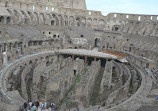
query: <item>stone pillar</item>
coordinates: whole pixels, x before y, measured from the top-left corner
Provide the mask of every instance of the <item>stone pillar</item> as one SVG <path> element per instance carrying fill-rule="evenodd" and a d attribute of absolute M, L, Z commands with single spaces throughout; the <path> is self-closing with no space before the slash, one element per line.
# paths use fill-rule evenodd
<path fill-rule="evenodd" d="M 13 48 L 13 44 L 10 44 L 10 49 L 12 52 Z"/>
<path fill-rule="evenodd" d="M 7 44 L 5 42 L 4 47 L 4 52 L 7 52 Z"/>
<path fill-rule="evenodd" d="M 15 43 L 15 49 L 18 50 L 18 43 Z"/>
<path fill-rule="evenodd" d="M 72 60 L 74 60 L 74 55 L 72 55 Z"/>
<path fill-rule="evenodd" d="M 7 66 L 7 52 L 3 52 L 3 65 L 6 66 Z"/>
<path fill-rule="evenodd" d="M 0 47 L 0 53 L 2 53 L 3 52 L 2 47 L 1 45 Z"/>
<path fill-rule="evenodd" d="M 96 61 L 96 57 L 94 57 L 94 61 Z"/>
<path fill-rule="evenodd" d="M 90 44 L 89 47 L 90 51 L 92 48 L 92 46 Z"/>
<path fill-rule="evenodd" d="M 85 63 L 87 63 L 87 56 L 85 56 Z"/>

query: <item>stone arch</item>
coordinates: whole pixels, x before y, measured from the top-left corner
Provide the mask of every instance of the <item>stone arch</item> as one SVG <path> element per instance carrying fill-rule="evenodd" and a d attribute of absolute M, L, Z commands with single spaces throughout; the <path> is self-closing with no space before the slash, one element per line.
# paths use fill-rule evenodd
<path fill-rule="evenodd" d="M 68 18 L 65 14 L 64 19 L 64 25 L 67 26 L 68 26 Z"/>
<path fill-rule="evenodd" d="M 38 63 L 38 59 L 37 57 L 34 61 L 35 65 L 36 64 Z"/>
<path fill-rule="evenodd" d="M 39 24 L 39 17 L 38 13 L 34 12 L 34 14 L 36 18 L 37 24 Z"/>
<path fill-rule="evenodd" d="M 120 26 L 118 25 L 113 25 L 112 30 L 113 31 L 120 31 Z"/>
<path fill-rule="evenodd" d="M 70 16 L 69 19 L 69 24 L 70 26 L 74 26 L 75 22 L 75 18 L 72 16 Z"/>
<path fill-rule="evenodd" d="M 100 47 L 101 45 L 101 38 L 95 38 L 95 47 Z"/>
<path fill-rule="evenodd" d="M 59 21 L 59 26 L 63 26 L 63 17 L 60 15 L 58 15 Z"/>
<path fill-rule="evenodd" d="M 79 26 L 81 25 L 80 20 L 81 22 L 80 17 L 76 17 L 76 25 Z"/>
<path fill-rule="evenodd" d="M 45 24 L 51 25 L 51 22 L 49 21 L 52 21 L 52 17 L 51 14 L 47 13 L 49 14 L 45 14 Z"/>
<path fill-rule="evenodd" d="M 18 18 L 14 15 L 14 11 L 9 9 L 6 10 L 10 13 L 10 14 L 12 17 L 12 22 L 15 23 L 16 23 L 16 22 Z"/>
<path fill-rule="evenodd" d="M 47 61 L 49 58 L 48 54 L 45 58 Z"/>
<path fill-rule="evenodd" d="M 16 17 L 16 21 L 17 23 L 21 22 L 22 18 L 19 12 L 15 10 L 14 9 L 14 14 Z"/>
<path fill-rule="evenodd" d="M 53 20 L 51 20 L 51 25 L 55 26 L 53 25 L 55 25 L 55 21 Z"/>
<path fill-rule="evenodd" d="M 102 28 L 105 28 L 105 22 L 102 18 L 100 21 L 99 19 L 98 28 L 104 29 Z"/>
<path fill-rule="evenodd" d="M 12 10 L 8 9 L 6 10 L 12 15 L 13 14 Z"/>
<path fill-rule="evenodd" d="M 40 13 L 39 16 L 39 21 L 40 19 L 39 24 L 45 24 L 45 18 L 43 13 Z"/>
<path fill-rule="evenodd" d="M 27 12 L 29 16 L 31 22 L 33 23 L 34 19 L 34 16 L 32 12 L 29 11 Z"/>
<path fill-rule="evenodd" d="M 46 18 L 51 19 L 51 15 L 50 14 L 46 14 Z"/>
<path fill-rule="evenodd" d="M 83 17 L 81 19 L 81 26 L 84 27 L 86 26 L 86 19 L 87 18 Z"/>
<path fill-rule="evenodd" d="M 89 18 L 87 20 L 87 25 L 89 28 L 92 24 L 92 20 L 93 19 Z"/>
<path fill-rule="evenodd" d="M 5 20 L 4 16 L 1 16 L 0 19 L 0 23 L 3 23 L 4 25 Z"/>
<path fill-rule="evenodd" d="M 33 63 L 31 59 L 29 62 L 29 64 L 32 64 Z"/>
<path fill-rule="evenodd" d="M 11 17 L 7 17 L 6 20 L 6 24 L 10 24 L 11 22 Z"/>
<path fill-rule="evenodd" d="M 59 25 L 59 19 L 57 15 L 56 14 L 52 14 L 52 15 L 55 20 L 55 23 L 58 27 Z"/>
<path fill-rule="evenodd" d="M 25 13 L 27 12 L 21 11 L 22 15 L 24 15 L 24 24 L 29 24 L 30 22 L 30 17 L 29 19 L 28 14 Z"/>
<path fill-rule="evenodd" d="M 97 26 L 97 19 L 95 17 L 93 20 L 93 25 Z"/>
<path fill-rule="evenodd" d="M 43 61 L 43 57 L 41 55 L 40 60 L 41 61 Z"/>

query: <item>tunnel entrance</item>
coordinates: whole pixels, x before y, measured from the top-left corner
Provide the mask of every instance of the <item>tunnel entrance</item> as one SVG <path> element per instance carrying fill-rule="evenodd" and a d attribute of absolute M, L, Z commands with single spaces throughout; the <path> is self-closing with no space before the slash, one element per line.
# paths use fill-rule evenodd
<path fill-rule="evenodd" d="M 87 60 L 87 64 L 90 65 L 91 65 L 92 61 L 94 61 L 94 58 L 92 57 L 88 57 Z"/>
<path fill-rule="evenodd" d="M 101 65 L 104 69 L 106 63 L 106 59 L 100 59 L 101 61 Z"/>
<path fill-rule="evenodd" d="M 96 38 L 95 41 L 95 47 L 100 47 L 101 46 L 101 42 L 100 38 Z"/>

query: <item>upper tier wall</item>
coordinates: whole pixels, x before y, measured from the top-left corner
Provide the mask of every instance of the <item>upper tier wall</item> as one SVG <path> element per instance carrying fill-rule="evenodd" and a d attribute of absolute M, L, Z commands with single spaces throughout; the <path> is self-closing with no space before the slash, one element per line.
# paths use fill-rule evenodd
<path fill-rule="evenodd" d="M 0 2 L 3 4 L 0 6 L 5 6 L 5 7 L 9 5 L 10 4 L 12 4 L 17 5 L 15 4 L 20 3 L 20 7 L 21 6 L 25 4 L 33 4 L 43 6 L 41 5 L 46 6 L 57 7 L 61 7 L 75 9 L 81 9 L 86 10 L 86 4 L 85 0 L 1 0 Z"/>
<path fill-rule="evenodd" d="M 5 0 L 1 0 L 0 2 L 0 6 L 6 7 L 10 7 L 16 9 L 28 10 L 44 12 L 52 12 L 52 11 L 56 13 L 71 15 L 75 15 L 88 16 L 95 16 L 103 18 L 103 17 L 105 18 L 107 17 L 109 19 L 124 20 L 128 20 L 145 21 L 152 21 L 157 22 L 158 20 L 158 15 L 149 15 L 133 14 L 116 13 L 111 13 L 106 16 L 103 16 L 101 12 L 99 11 L 86 10 L 78 9 L 74 9 L 66 7 L 66 8 L 61 7 L 56 5 L 54 5 L 50 2 L 45 1 L 37 2 L 39 1 L 34 2 L 34 0 L 30 0 L 26 2 L 26 0 L 20 0 L 12 1 L 10 0 L 6 2 Z M 54 0 L 53 2 L 55 2 Z"/>
<path fill-rule="evenodd" d="M 132 14 L 118 13 L 111 13 L 107 15 L 108 19 L 112 19 L 125 20 L 129 20 L 144 21 L 150 21 L 157 22 L 158 20 L 158 15 L 148 15 L 136 14 Z"/>
<path fill-rule="evenodd" d="M 5 2 L 4 2 L 0 1 L 0 6 L 14 8 L 12 9 L 28 10 L 40 12 L 54 12 L 62 14 L 66 14 L 77 15 L 75 14 L 84 16 L 88 15 L 86 16 L 103 16 L 100 11 L 93 11 L 78 9 L 66 8 L 54 6 L 50 4 L 48 5 L 39 4 L 35 3 L 31 2 L 33 3 L 25 3 L 17 1 L 15 1 L 7 2 L 7 5 L 6 2 Z"/>

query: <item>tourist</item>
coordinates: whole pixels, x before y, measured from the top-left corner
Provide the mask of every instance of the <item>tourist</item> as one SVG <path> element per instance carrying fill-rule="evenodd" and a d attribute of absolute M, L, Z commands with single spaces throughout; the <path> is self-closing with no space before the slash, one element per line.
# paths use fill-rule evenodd
<path fill-rule="evenodd" d="M 29 106 L 31 109 L 32 105 L 32 101 L 29 102 Z"/>
<path fill-rule="evenodd" d="M 47 107 L 47 102 L 44 102 L 45 109 L 44 107 L 45 110 Z"/>
<path fill-rule="evenodd" d="M 36 104 L 37 110 L 39 107 L 39 101 L 37 101 Z"/>
<path fill-rule="evenodd" d="M 45 106 L 44 107 L 44 102 L 41 106 L 41 109 L 44 110 Z"/>
<path fill-rule="evenodd" d="M 97 111 L 101 111 L 99 110 L 100 108 L 99 106 L 97 110 Z"/>
<path fill-rule="evenodd" d="M 26 101 L 24 104 L 24 110 L 27 110 L 27 107 L 28 105 Z"/>
<path fill-rule="evenodd" d="M 34 103 L 31 110 L 32 111 L 36 111 L 37 109 Z"/>
<path fill-rule="evenodd" d="M 40 100 L 39 105 L 40 109 L 42 106 L 42 102 Z"/>

